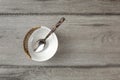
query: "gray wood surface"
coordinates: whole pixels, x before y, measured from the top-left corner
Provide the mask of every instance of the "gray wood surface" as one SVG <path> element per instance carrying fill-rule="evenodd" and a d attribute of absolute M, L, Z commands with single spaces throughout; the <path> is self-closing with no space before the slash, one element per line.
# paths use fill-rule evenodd
<path fill-rule="evenodd" d="M 41 68 L 37 67 L 27 68 L 23 68 L 19 67 L 21 68 L 17 67 L 19 68 L 0 68 L 0 80 L 119 80 L 120 78 L 120 68 Z"/>
<path fill-rule="evenodd" d="M 113 65 L 120 65 L 120 42 L 119 44 L 120 38 L 120 17 L 118 16 L 94 16 L 90 17 L 86 16 L 66 16 L 65 14 L 66 20 L 66 22 L 58 29 L 56 33 L 58 37 L 59 41 L 59 46 L 58 50 L 56 54 L 53 58 L 48 61 L 41 63 L 43 62 L 35 62 L 28 59 L 25 54 L 23 50 L 22 42 L 25 35 L 27 31 L 31 28 L 35 26 L 41 25 L 50 26 L 57 22 L 61 16 L 46 16 L 41 15 L 43 16 L 1 16 L 0 19 L 0 42 L 1 40 L 0 47 L 0 65 L 8 65 L 6 64 L 13 65 L 31 65 L 50 66 L 54 66 L 58 65 L 63 66 L 91 66 L 98 65 L 96 66 Z"/>
<path fill-rule="evenodd" d="M 0 0 L 0 14 L 4 14 L 3 15 L 7 13 L 29 13 L 27 14 L 34 13 L 39 13 L 44 15 L 47 14 L 52 14 L 50 15 L 59 14 L 64 14 L 68 15 L 71 14 L 75 15 L 80 14 L 86 15 L 84 14 L 120 14 L 120 1 L 118 0 Z"/>
<path fill-rule="evenodd" d="M 119 80 L 120 78 L 120 0 L 0 0 L 0 80 Z M 50 27 L 56 23 L 63 15 L 66 19 L 66 22 L 58 29 L 56 33 L 58 37 L 59 43 L 59 47 L 57 52 L 53 58 L 48 61 L 44 62 L 36 62 L 28 59 L 23 50 L 22 42 L 25 35 L 28 30 L 32 27 L 42 25 Z"/>

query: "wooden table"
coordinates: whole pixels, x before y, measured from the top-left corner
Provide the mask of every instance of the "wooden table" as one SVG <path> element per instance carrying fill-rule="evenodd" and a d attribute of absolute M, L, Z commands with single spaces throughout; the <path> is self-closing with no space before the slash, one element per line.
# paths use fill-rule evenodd
<path fill-rule="evenodd" d="M 0 80 L 119 80 L 120 78 L 120 0 L 0 0 Z M 22 42 L 25 35 L 28 30 L 34 26 L 43 25 L 50 27 L 58 21 L 60 17 L 65 17 L 66 19 L 65 23 L 62 25 L 56 33 L 58 37 L 59 41 L 59 46 L 58 50 L 56 54 L 53 58 L 48 61 L 44 62 L 36 62 L 29 59 L 25 56 L 23 49 Z"/>

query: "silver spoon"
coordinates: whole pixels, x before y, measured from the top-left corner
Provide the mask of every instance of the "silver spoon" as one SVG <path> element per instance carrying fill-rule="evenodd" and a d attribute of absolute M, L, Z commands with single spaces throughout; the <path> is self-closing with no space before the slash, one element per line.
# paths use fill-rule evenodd
<path fill-rule="evenodd" d="M 59 27 L 65 20 L 65 18 L 63 16 L 51 30 L 44 39 L 41 39 L 37 40 L 34 46 L 34 50 L 35 52 L 39 52 L 43 50 L 46 44 L 46 39 Z"/>

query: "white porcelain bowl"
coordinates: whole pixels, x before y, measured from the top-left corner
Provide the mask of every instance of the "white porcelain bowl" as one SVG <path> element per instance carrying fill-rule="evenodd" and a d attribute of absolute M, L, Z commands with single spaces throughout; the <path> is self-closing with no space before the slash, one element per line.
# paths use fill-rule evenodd
<path fill-rule="evenodd" d="M 34 52 L 33 49 L 33 45 L 35 42 L 36 41 L 39 39 L 43 39 L 50 31 L 50 29 L 44 26 L 41 26 L 41 27 L 35 30 L 30 36 L 28 40 L 28 50 L 32 60 L 37 61 L 45 61 L 53 57 L 55 54 L 57 50 L 58 46 L 58 40 L 56 34 L 54 33 L 51 34 L 46 41 L 46 44 L 44 50 L 43 50 L 39 52 Z"/>

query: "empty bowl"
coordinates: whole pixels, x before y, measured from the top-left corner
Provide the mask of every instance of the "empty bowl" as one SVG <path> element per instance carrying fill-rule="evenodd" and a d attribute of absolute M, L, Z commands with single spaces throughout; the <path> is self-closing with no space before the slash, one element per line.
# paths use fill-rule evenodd
<path fill-rule="evenodd" d="M 58 46 L 58 41 L 57 37 L 55 33 L 53 33 L 47 38 L 46 43 L 46 44 L 43 50 L 38 52 L 35 52 L 33 48 L 34 45 L 37 40 L 45 38 L 45 37 L 50 31 L 50 29 L 48 27 L 44 26 L 39 26 L 41 27 L 34 28 L 29 31 L 26 35 L 24 39 L 24 49 L 27 54 L 32 60 L 37 61 L 44 61 L 48 60 L 54 56 L 57 50 Z"/>

